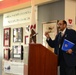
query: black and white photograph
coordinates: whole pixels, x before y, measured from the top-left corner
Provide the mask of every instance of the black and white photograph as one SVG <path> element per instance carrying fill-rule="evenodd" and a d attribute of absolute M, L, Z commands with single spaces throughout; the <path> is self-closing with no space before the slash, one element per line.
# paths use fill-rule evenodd
<path fill-rule="evenodd" d="M 22 42 L 23 40 L 23 28 L 21 27 L 19 28 L 14 28 L 13 31 L 13 42 Z"/>

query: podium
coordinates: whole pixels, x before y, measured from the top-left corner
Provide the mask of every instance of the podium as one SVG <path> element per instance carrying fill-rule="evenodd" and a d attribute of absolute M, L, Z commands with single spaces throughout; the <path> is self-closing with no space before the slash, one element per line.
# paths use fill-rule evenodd
<path fill-rule="evenodd" d="M 57 60 L 57 55 L 56 55 L 51 51 L 44 47 L 43 45 L 39 44 L 30 44 L 29 47 L 29 51 L 28 64 L 28 75 L 57 75 L 57 63 L 58 65 Z"/>

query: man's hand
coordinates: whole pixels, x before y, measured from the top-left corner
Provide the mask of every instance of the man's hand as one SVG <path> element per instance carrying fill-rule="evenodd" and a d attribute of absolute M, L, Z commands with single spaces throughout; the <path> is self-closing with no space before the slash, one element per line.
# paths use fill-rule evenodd
<path fill-rule="evenodd" d="M 72 52 L 72 49 L 69 49 L 69 51 L 68 49 L 66 53 L 71 54 L 72 54 L 73 50 Z"/>
<path fill-rule="evenodd" d="M 48 38 L 50 38 L 50 36 L 48 32 L 45 32 L 45 36 Z"/>

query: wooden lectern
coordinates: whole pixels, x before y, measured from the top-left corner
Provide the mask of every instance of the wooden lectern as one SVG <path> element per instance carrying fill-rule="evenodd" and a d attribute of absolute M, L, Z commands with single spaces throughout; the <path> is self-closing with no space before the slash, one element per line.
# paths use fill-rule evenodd
<path fill-rule="evenodd" d="M 56 55 L 51 51 L 44 47 L 43 45 L 39 44 L 30 44 L 29 47 L 29 51 L 28 64 L 28 75 L 57 75 L 57 55 Z"/>

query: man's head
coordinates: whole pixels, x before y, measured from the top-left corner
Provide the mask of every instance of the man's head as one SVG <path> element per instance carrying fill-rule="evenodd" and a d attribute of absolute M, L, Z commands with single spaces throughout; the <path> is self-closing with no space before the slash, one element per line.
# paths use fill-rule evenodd
<path fill-rule="evenodd" d="M 64 20 L 60 20 L 58 23 L 58 25 L 59 31 L 63 31 L 67 26 L 67 22 Z"/>

